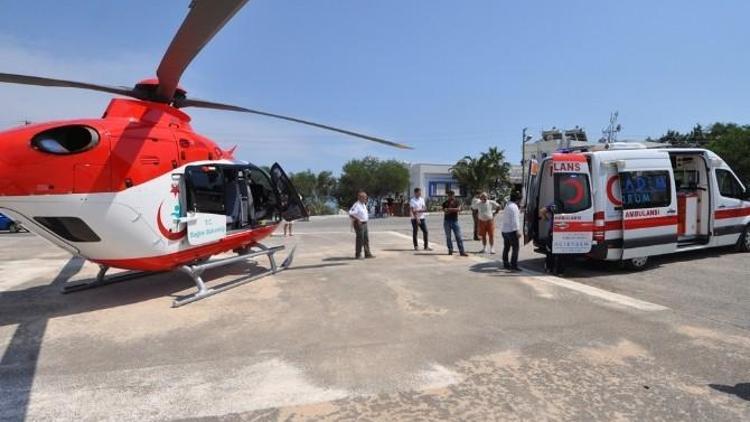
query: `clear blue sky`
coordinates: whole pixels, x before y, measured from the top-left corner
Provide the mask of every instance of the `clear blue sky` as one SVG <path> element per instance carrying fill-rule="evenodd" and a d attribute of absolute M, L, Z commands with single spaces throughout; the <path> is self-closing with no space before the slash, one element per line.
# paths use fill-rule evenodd
<path fill-rule="evenodd" d="M 277 160 L 291 171 L 330 169 L 337 173 L 348 158 L 371 155 L 417 162 L 454 162 L 461 157 L 499 145 L 513 162 L 519 161 L 519 139 L 523 126 L 537 135 L 542 128 L 583 126 L 595 140 L 613 110 L 619 110 L 624 139 L 658 136 L 668 129 L 688 130 L 695 123 L 750 120 L 750 58 L 748 54 L 750 1 L 636 0 L 632 1 L 370 0 L 251 0 L 195 60 L 181 82 L 194 96 L 308 118 L 409 143 L 416 151 L 403 152 L 310 128 L 229 112 L 191 111 L 196 129 L 227 146 L 239 144 L 239 157 L 262 165 Z M 187 12 L 188 0 L 142 1 L 28 1 L 0 0 L 0 71 L 42 75 L 126 85 L 153 74 L 162 53 Z M 105 94 L 0 85 L 0 129 L 22 120 L 98 116 L 109 100 Z"/>

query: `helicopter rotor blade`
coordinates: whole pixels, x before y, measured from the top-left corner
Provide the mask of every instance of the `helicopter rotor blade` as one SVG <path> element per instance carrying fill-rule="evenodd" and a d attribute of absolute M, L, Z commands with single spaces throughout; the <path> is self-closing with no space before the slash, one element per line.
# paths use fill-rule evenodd
<path fill-rule="evenodd" d="M 168 101 L 172 99 L 181 77 L 186 68 L 201 50 L 228 21 L 246 4 L 248 0 L 193 0 L 190 6 L 190 11 L 175 35 L 158 66 L 157 73 L 159 84 L 157 95 L 164 100 Z"/>
<path fill-rule="evenodd" d="M 4 73 L 0 73 L 0 82 L 17 84 L 52 87 L 61 87 L 85 89 L 138 98 L 142 97 L 138 92 L 129 87 L 119 86 L 110 86 L 81 82 L 41 77 L 26 75 Z"/>
<path fill-rule="evenodd" d="M 297 118 L 242 107 L 233 105 L 211 102 L 203 100 L 186 98 L 187 99 L 175 99 L 175 107 L 193 107 L 220 110 L 249 113 L 284 120 L 327 130 L 359 138 L 401 149 L 414 149 L 410 146 L 379 138 L 323 124 Z"/>

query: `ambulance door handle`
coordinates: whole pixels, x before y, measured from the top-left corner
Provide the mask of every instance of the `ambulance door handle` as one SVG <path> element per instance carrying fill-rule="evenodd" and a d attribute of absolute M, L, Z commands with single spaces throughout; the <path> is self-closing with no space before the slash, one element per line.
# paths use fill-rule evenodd
<path fill-rule="evenodd" d="M 720 205 L 716 208 L 723 209 L 721 208 L 726 208 L 726 205 Z"/>
<path fill-rule="evenodd" d="M 673 209 L 668 209 L 667 212 L 669 214 L 673 214 L 677 212 L 677 210 Z"/>

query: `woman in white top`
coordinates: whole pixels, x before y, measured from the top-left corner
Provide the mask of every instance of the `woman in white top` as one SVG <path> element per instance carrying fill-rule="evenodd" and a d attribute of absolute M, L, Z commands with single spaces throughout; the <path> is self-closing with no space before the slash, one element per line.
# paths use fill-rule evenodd
<path fill-rule="evenodd" d="M 472 209 L 477 210 L 478 212 L 478 223 L 479 235 L 482 240 L 483 248 L 482 253 L 488 253 L 487 245 L 489 236 L 489 251 L 491 254 L 495 254 L 494 245 L 494 230 L 495 232 L 494 218 L 500 209 L 500 205 L 496 201 L 488 199 L 487 192 L 481 193 L 479 198 L 480 200 L 472 205 Z"/>

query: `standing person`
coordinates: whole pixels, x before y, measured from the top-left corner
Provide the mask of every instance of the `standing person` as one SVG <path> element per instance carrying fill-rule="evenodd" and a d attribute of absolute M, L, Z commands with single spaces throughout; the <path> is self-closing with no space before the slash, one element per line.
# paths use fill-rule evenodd
<path fill-rule="evenodd" d="M 553 239 L 554 215 L 556 211 L 556 207 L 554 203 L 551 203 L 539 211 L 543 226 L 540 231 L 545 230 L 547 233 L 547 239 L 545 247 L 546 256 L 545 263 L 545 271 L 557 275 L 563 274 L 564 266 L 560 254 L 553 254 Z"/>
<path fill-rule="evenodd" d="M 457 245 L 461 256 L 468 256 L 464 249 L 461 231 L 458 222 L 458 217 L 461 206 L 460 202 L 454 197 L 454 192 L 448 189 L 447 194 L 448 198 L 442 205 L 444 213 L 444 227 L 449 255 L 453 255 L 453 245 L 451 235 L 451 231 L 455 236 Z"/>
<path fill-rule="evenodd" d="M 471 206 L 472 215 L 473 223 L 473 240 L 477 241 L 480 240 L 478 233 L 478 210 L 474 207 L 480 201 L 479 197 L 481 192 L 475 191 L 472 199 Z"/>
<path fill-rule="evenodd" d="M 364 248 L 364 258 L 374 258 L 370 251 L 369 242 L 368 229 L 367 225 L 369 218 L 369 214 L 367 206 L 368 196 L 363 190 L 358 193 L 358 200 L 353 205 L 349 211 L 349 213 L 356 236 L 355 257 L 357 259 L 362 259 L 362 251 Z"/>
<path fill-rule="evenodd" d="M 477 212 L 479 231 L 483 246 L 482 253 L 490 252 L 491 254 L 495 254 L 494 245 L 494 234 L 495 228 L 494 219 L 496 215 L 500 210 L 500 206 L 496 201 L 488 199 L 488 196 L 486 192 L 482 192 L 479 197 L 479 201 L 472 205 L 472 209 L 476 210 Z M 489 236 L 489 251 L 487 246 Z"/>
<path fill-rule="evenodd" d="M 520 199 L 520 193 L 514 190 L 510 196 L 510 201 L 506 206 L 503 213 L 501 224 L 501 231 L 504 243 L 503 248 L 503 265 L 506 270 L 517 271 L 521 271 L 517 264 L 519 251 L 519 240 L 522 236 L 521 232 L 520 211 L 517 203 Z M 512 249 L 511 258 L 509 262 L 509 255 L 510 249 Z"/>
<path fill-rule="evenodd" d="M 286 221 L 285 219 L 283 226 L 284 236 L 293 236 L 293 231 L 292 233 L 293 225 L 293 221 Z M 288 235 L 287 233 L 288 231 Z"/>
<path fill-rule="evenodd" d="M 413 242 L 414 250 L 418 250 L 418 238 L 417 240 L 418 229 L 421 229 L 423 234 L 424 250 L 429 251 L 433 249 L 429 247 L 428 238 L 428 232 L 425 220 L 425 214 L 427 210 L 425 202 L 422 196 L 420 188 L 414 188 L 414 197 L 409 200 L 413 238 Z"/>

